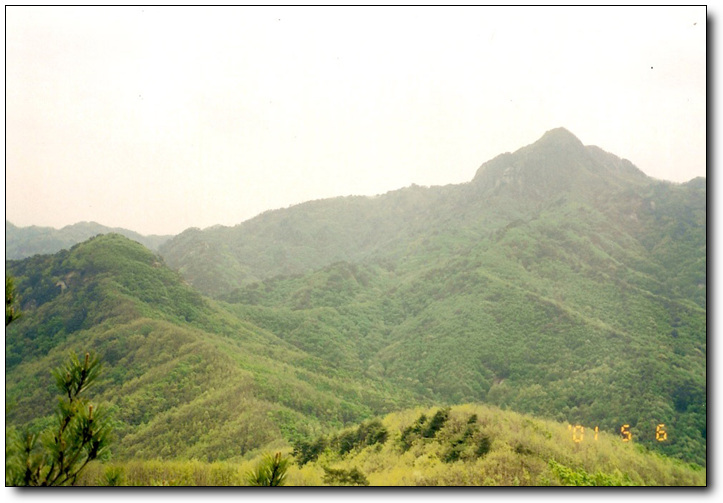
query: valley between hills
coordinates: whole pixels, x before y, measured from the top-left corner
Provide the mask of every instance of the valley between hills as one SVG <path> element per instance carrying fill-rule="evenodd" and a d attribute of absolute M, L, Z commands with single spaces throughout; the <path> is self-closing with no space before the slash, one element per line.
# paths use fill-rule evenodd
<path fill-rule="evenodd" d="M 265 452 L 283 452 L 292 462 L 287 481 L 291 485 L 706 485 L 707 452 L 707 318 L 706 179 L 677 184 L 651 179 L 628 161 L 594 146 L 584 146 L 570 131 L 560 128 L 546 132 L 537 142 L 486 161 L 468 183 L 431 187 L 411 186 L 373 197 L 351 196 L 314 201 L 264 213 L 234 226 L 187 230 L 176 236 L 146 236 L 86 223 L 62 229 L 19 228 L 6 221 L 6 274 L 12 277 L 21 317 L 6 328 L 6 439 L 27 427 L 38 431 L 51 424 L 57 400 L 51 370 L 64 362 L 70 352 L 98 354 L 104 373 L 92 389 L 93 401 L 105 404 L 113 419 L 113 441 L 108 458 L 89 465 L 79 483 L 102 486 L 114 472 L 127 485 L 243 485 L 243 476 Z"/>

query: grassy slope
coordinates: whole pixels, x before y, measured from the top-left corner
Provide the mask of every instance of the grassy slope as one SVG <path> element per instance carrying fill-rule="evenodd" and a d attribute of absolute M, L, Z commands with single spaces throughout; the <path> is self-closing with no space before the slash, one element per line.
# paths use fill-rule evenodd
<path fill-rule="evenodd" d="M 575 435 L 582 442 L 576 443 L 568 425 L 481 405 L 462 405 L 451 408 L 446 424 L 431 438 L 416 438 L 407 452 L 401 449 L 398 440 L 405 429 L 414 424 L 421 413 L 431 418 L 438 409 L 419 409 L 390 414 L 381 421 L 390 432 L 389 440 L 381 446 L 375 445 L 356 450 L 343 456 L 328 453 L 315 462 L 301 469 L 308 479 L 323 472 L 323 465 L 348 469 L 358 467 L 367 477 L 371 485 L 705 485 L 705 471 L 649 452 L 635 443 L 623 443 L 618 435 L 601 430 L 596 441 L 588 428 L 585 435 Z M 480 455 L 475 454 L 483 437 L 489 438 L 489 452 Z M 453 445 L 459 452 L 459 459 L 450 462 Z M 477 419 L 468 424 L 475 415 Z M 468 429 L 473 433 L 464 435 Z"/>
<path fill-rule="evenodd" d="M 334 444 L 313 461 L 300 465 L 298 461 L 289 468 L 286 485 L 303 486 L 337 485 L 341 482 L 327 479 L 327 470 L 358 470 L 371 486 L 442 485 L 537 486 L 560 485 L 624 485 L 685 486 L 706 484 L 706 470 L 650 452 L 635 442 L 622 443 L 620 435 L 601 430 L 595 439 L 593 428 L 571 430 L 572 425 L 537 418 L 478 404 L 453 406 L 440 430 L 426 438 L 417 435 L 406 450 L 401 441 L 404 431 L 414 426 L 422 413 L 431 419 L 440 408 L 410 409 L 386 415 L 380 422 L 388 433 L 386 441 L 369 445 L 359 445 L 341 455 Z M 166 462 L 135 461 L 105 464 L 95 463 L 83 476 L 82 483 L 88 485 L 104 485 L 106 472 L 120 474 L 122 485 L 244 485 L 246 473 L 254 467 L 260 455 L 236 463 Z M 339 437 L 355 432 L 353 428 L 335 433 Z"/>

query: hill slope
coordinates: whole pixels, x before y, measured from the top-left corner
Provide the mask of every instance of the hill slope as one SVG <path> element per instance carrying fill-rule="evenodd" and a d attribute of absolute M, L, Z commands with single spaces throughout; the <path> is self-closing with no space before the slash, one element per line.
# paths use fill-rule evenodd
<path fill-rule="evenodd" d="M 636 437 L 624 442 L 622 436 L 595 428 L 554 422 L 478 404 L 466 404 L 449 408 L 407 409 L 295 445 L 293 452 L 282 447 L 281 451 L 293 460 L 286 473 L 285 486 L 337 486 L 360 485 L 383 486 L 471 486 L 704 486 L 707 482 L 706 471 L 695 465 L 690 465 L 650 452 L 636 442 Z M 102 485 L 107 483 L 106 473 L 118 474 L 121 485 L 220 485 L 224 486 L 247 485 L 246 474 L 255 468 L 262 457 L 258 454 L 238 464 L 222 463 L 133 461 L 91 465 L 82 476 L 81 485 Z M 666 441 L 664 427 L 660 427 L 656 434 L 662 442 Z"/>
<path fill-rule="evenodd" d="M 615 241 L 618 246 L 641 245 L 651 250 L 669 235 L 659 236 L 661 225 L 678 225 L 681 233 L 693 226 L 697 238 L 694 253 L 700 253 L 701 224 L 705 225 L 705 183 L 695 182 L 680 186 L 650 179 L 629 162 L 593 146 L 584 146 L 568 131 L 560 128 L 546 133 L 539 141 L 512 153 L 503 154 L 482 165 L 470 183 L 440 187 L 410 187 L 374 197 L 342 197 L 305 203 L 290 208 L 266 212 L 234 227 L 218 226 L 204 230 L 190 229 L 163 244 L 159 250 L 170 266 L 178 270 L 192 284 L 205 293 L 214 296 L 226 294 L 238 287 L 274 276 L 307 273 L 339 261 L 356 262 L 374 260 L 398 261 L 430 253 L 458 253 L 478 244 L 479 240 L 523 222 L 539 219 L 541 215 L 568 210 L 567 204 L 579 211 L 595 211 L 593 224 L 603 223 L 625 241 Z"/>
<path fill-rule="evenodd" d="M 118 441 L 114 453 L 121 458 L 192 458 L 209 460 L 234 458 L 273 442 L 282 442 L 397 408 L 401 404 L 412 403 L 411 394 L 393 389 L 385 383 L 355 376 L 311 354 L 303 352 L 270 333 L 227 313 L 183 284 L 177 274 L 166 267 L 159 256 L 120 235 L 110 234 L 92 239 L 59 254 L 6 262 L 6 269 L 15 278 L 24 316 L 9 326 L 6 335 L 6 423 L 20 428 L 31 421 L 43 425 L 55 402 L 50 371 L 66 358 L 68 352 L 98 351 L 105 363 L 104 379 L 94 390 L 94 400 L 111 403 L 116 412 Z"/>
<path fill-rule="evenodd" d="M 431 485 L 476 486 L 541 486 L 574 485 L 597 486 L 644 485 L 706 485 L 705 470 L 654 454 L 632 440 L 624 442 L 619 434 L 589 427 L 547 421 L 482 405 L 467 404 L 453 407 L 407 410 L 317 439 L 313 445 L 296 447 L 296 460 L 301 466 L 289 474 L 290 483 L 298 485 L 346 485 L 367 484 L 375 486 Z M 657 437 L 663 438 L 665 430 L 660 428 Z"/>
<path fill-rule="evenodd" d="M 430 189 L 414 188 L 380 198 L 386 206 L 415 194 L 421 217 L 394 241 L 356 262 L 337 262 L 307 274 L 278 276 L 242 287 L 222 297 L 239 316 L 249 318 L 298 347 L 353 368 L 355 356 L 366 375 L 400 383 L 439 403 L 487 402 L 564 421 L 601 424 L 610 429 L 620 420 L 642 429 L 663 421 L 676 431 L 670 444 L 649 446 L 703 465 L 706 455 L 706 191 L 701 179 L 678 185 L 650 180 L 629 163 L 593 147 L 585 147 L 565 130 L 554 130 L 532 145 L 484 164 L 470 185 Z M 315 225 L 309 209 L 301 206 L 296 214 L 307 230 Z M 306 258 L 288 245 L 288 259 L 300 267 Z M 294 216 L 293 208 L 266 216 L 269 222 Z M 349 232 L 372 224 L 357 213 L 358 222 Z M 216 229 L 216 234 L 230 240 L 232 230 Z M 327 211 L 339 207 L 339 201 L 328 201 Z M 383 204 L 367 198 L 362 204 Z M 353 214 L 341 212 L 340 222 Z"/>

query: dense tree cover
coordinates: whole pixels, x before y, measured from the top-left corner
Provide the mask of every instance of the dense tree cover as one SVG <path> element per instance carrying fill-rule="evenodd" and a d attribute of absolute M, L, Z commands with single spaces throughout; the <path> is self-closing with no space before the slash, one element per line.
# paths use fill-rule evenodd
<path fill-rule="evenodd" d="M 555 130 L 533 145 L 485 163 L 471 184 L 430 189 L 416 188 L 354 203 L 367 209 L 344 208 L 341 200 L 318 202 L 263 216 L 270 229 L 278 219 L 293 218 L 295 232 L 311 232 L 320 216 L 357 220 L 354 239 L 340 232 L 335 246 L 348 242 L 354 262 L 333 262 L 308 274 L 280 276 L 249 283 L 221 296 L 235 313 L 271 331 L 302 350 L 314 352 L 346 369 L 398 383 L 417 394 L 444 403 L 480 400 L 561 420 L 588 421 L 612 429 L 616 421 L 625 420 L 638 430 L 663 421 L 675 432 L 669 444 L 660 445 L 645 436 L 648 446 L 704 465 L 706 456 L 706 193 L 703 179 L 680 185 L 650 180 L 630 163 L 594 147 L 584 147 L 565 130 Z M 377 215 L 391 215 L 395 200 L 406 211 L 413 207 L 425 219 L 425 233 L 413 224 L 391 239 L 395 231 L 375 219 Z M 385 246 L 369 251 L 357 240 L 371 220 Z M 256 223 L 248 222 L 233 230 L 244 233 L 244 243 L 254 242 Z M 288 257 L 301 271 L 309 264 L 289 246 Z M 231 244 L 231 231 L 218 228 L 213 239 Z"/>
<path fill-rule="evenodd" d="M 189 229 L 165 243 L 159 250 L 170 266 L 180 271 L 187 280 L 204 293 L 217 297 L 233 291 L 235 287 L 280 275 L 305 274 L 335 262 L 354 262 L 375 256 L 399 259 L 409 251 L 409 247 L 425 240 L 431 224 L 438 226 L 450 224 L 460 210 L 460 195 L 454 186 L 425 188 L 413 186 L 373 198 L 354 196 L 307 202 L 291 208 L 267 212 L 234 227 L 217 226 L 203 230 Z"/>
<path fill-rule="evenodd" d="M 653 203 L 655 215 L 669 195 L 655 192 L 676 192 L 679 202 L 689 206 L 691 197 L 705 204 L 705 187 L 698 184 L 690 192 L 649 178 L 628 162 L 593 146 L 585 147 L 566 130 L 554 130 L 537 142 L 512 154 L 504 154 L 484 164 L 470 183 L 440 187 L 413 186 L 374 197 L 343 197 L 309 202 L 281 210 L 269 211 L 234 227 L 217 226 L 203 230 L 190 229 L 166 242 L 159 250 L 169 263 L 202 292 L 215 296 L 231 292 L 235 287 L 280 275 L 308 273 L 338 261 L 357 262 L 374 258 L 381 258 L 394 262 L 421 254 L 427 260 L 429 253 L 455 253 L 468 247 L 482 236 L 499 231 L 512 222 L 539 218 L 540 213 L 564 200 L 580 203 L 600 211 L 624 231 L 639 232 L 661 223 L 657 216 L 648 215 L 644 203 Z"/>
<path fill-rule="evenodd" d="M 121 459 L 143 458 L 217 460 L 239 458 L 268 444 L 288 442 L 416 402 L 414 394 L 396 389 L 388 383 L 358 375 L 314 354 L 308 353 L 226 310 L 192 290 L 153 253 L 120 235 L 100 236 L 53 256 L 38 256 L 5 264 L 15 277 L 25 316 L 9 326 L 6 336 L 6 422 L 21 427 L 28 418 L 37 418 L 31 426 L 41 428 L 54 409 L 53 386 L 47 369 L 59 365 L 67 352 L 89 347 L 101 355 L 107 367 L 104 376 L 96 385 L 96 393 L 115 413 L 117 440 L 113 455 Z"/>
<path fill-rule="evenodd" d="M 325 474 L 323 479 L 325 484 L 336 486 L 369 486 L 369 481 L 359 469 L 355 467 L 349 470 L 323 467 Z"/>
<path fill-rule="evenodd" d="M 21 261 L 8 261 L 6 267 L 15 275 L 17 292 L 25 309 L 35 311 L 33 316 L 29 316 L 23 328 L 24 337 L 6 339 L 6 365 L 11 368 L 27 357 L 44 354 L 70 335 L 112 319 L 116 323 L 154 312 L 161 312 L 164 319 L 211 325 L 210 317 L 202 315 L 204 302 L 199 294 L 181 284 L 178 274 L 163 266 L 163 260 L 140 245 L 116 234 L 112 234 L 92 239 L 67 251 L 62 251 L 55 255 L 40 255 Z"/>
<path fill-rule="evenodd" d="M 557 221 L 550 217 L 513 226 L 494 236 L 481 240 L 475 248 L 448 258 L 385 267 L 380 263 L 334 264 L 306 276 L 280 277 L 245 287 L 226 297 L 233 312 L 271 331 L 302 350 L 314 352 L 344 368 L 399 384 L 419 395 L 447 403 L 480 400 L 561 420 L 593 422 L 612 430 L 621 418 L 640 430 L 662 421 L 676 431 L 670 444 L 658 445 L 648 437 L 649 446 L 703 464 L 706 456 L 706 309 L 684 296 L 671 295 L 655 277 L 631 266 L 645 251 L 641 245 L 624 248 L 607 236 L 605 226 L 566 218 L 584 210 L 571 203 Z M 336 299 L 328 293 L 341 292 Z"/>
<path fill-rule="evenodd" d="M 236 227 L 186 231 L 161 248 L 163 258 L 118 235 L 102 236 L 55 255 L 6 262 L 6 270 L 14 276 L 25 317 L 10 326 L 6 340 L 7 421 L 13 423 L 23 416 L 41 417 L 50 412 L 50 394 L 43 370 L 58 363 L 62 352 L 88 344 L 108 360 L 108 377 L 97 390 L 117 408 L 120 458 L 225 460 L 292 444 L 310 461 L 333 444 L 331 430 L 406 406 L 483 402 L 560 421 L 597 426 L 601 432 L 614 433 L 625 423 L 637 444 L 703 466 L 707 458 L 705 181 L 676 185 L 649 179 L 628 162 L 593 147 L 584 147 L 566 131 L 553 131 L 537 143 L 484 164 L 470 184 L 433 188 L 412 187 L 374 198 L 337 198 L 266 213 Z M 441 462 L 483 463 L 495 440 L 482 429 L 468 425 L 457 431 L 438 451 Z M 544 462 L 550 480 L 597 481 L 593 467 L 579 468 L 556 458 L 555 464 Z M 668 441 L 657 442 L 654 428 L 664 422 Z M 422 430 L 406 436 L 412 452 Z M 344 445 L 360 446 L 348 432 Z M 216 299 L 201 296 L 185 280 Z"/>

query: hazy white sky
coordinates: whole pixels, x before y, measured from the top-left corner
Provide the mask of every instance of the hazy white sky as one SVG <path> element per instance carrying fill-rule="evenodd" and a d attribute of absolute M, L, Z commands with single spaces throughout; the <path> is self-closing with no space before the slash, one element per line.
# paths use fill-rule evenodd
<path fill-rule="evenodd" d="M 650 176 L 679 182 L 706 175 L 706 7 L 356 8 L 173 8 L 126 7 L 70 8 L 6 7 L 6 217 L 17 225 L 61 226 L 91 220 L 144 233 L 175 234 L 191 226 L 234 225 L 261 212 L 309 200 L 351 194 L 376 194 L 410 185 L 439 185 L 469 181 L 483 161 L 536 141 L 545 131 L 562 125 L 587 143 L 629 159 Z"/>

